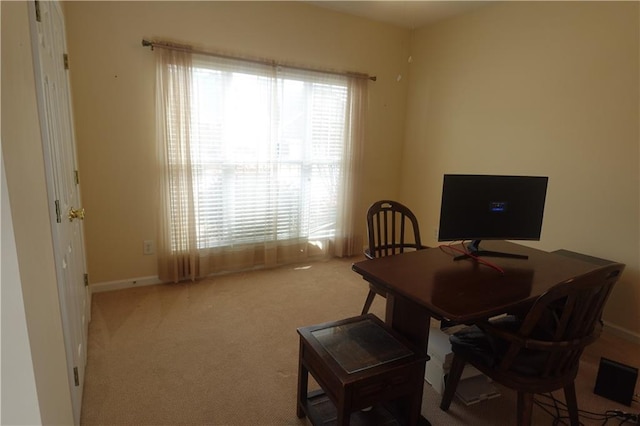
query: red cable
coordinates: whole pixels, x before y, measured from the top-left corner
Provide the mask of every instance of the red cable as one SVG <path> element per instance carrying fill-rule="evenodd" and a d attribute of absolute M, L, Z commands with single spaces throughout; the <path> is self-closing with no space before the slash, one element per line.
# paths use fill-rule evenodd
<path fill-rule="evenodd" d="M 461 253 L 469 257 L 498 271 L 503 275 L 505 274 L 505 271 L 497 265 L 491 262 L 486 261 L 478 256 L 474 255 L 469 251 L 467 250 L 463 240 L 460 244 L 464 249 L 460 249 L 453 246 L 454 242 L 452 242 L 447 245 L 440 245 L 439 247 L 444 253 L 444 247 L 448 248 L 459 253 Z"/>

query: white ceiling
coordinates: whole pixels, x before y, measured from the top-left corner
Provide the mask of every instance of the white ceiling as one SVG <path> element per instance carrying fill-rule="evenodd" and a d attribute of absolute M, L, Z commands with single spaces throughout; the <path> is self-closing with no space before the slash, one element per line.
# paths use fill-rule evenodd
<path fill-rule="evenodd" d="M 486 1 L 467 1 L 405 0 L 370 0 L 342 1 L 320 0 L 308 2 L 317 6 L 386 23 L 390 23 L 404 28 L 413 29 L 422 27 L 443 19 L 466 12 L 490 3 Z"/>

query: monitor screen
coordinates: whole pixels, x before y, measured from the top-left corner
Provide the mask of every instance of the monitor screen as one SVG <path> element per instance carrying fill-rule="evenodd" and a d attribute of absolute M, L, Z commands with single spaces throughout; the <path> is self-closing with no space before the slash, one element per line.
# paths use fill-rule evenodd
<path fill-rule="evenodd" d="M 548 178 L 535 176 L 464 175 L 460 174 L 444 174 L 438 241 L 479 240 L 540 240 Z"/>

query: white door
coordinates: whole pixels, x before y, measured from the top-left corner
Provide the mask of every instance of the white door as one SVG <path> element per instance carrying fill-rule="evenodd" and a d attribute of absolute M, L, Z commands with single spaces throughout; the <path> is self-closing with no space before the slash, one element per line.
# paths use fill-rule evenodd
<path fill-rule="evenodd" d="M 48 192 L 50 204 L 59 297 L 67 358 L 69 383 L 75 423 L 79 425 L 86 358 L 86 347 L 90 309 L 85 271 L 85 256 L 82 223 L 84 211 L 81 207 L 70 94 L 68 77 L 64 20 L 60 4 L 56 1 L 30 1 L 30 19 L 39 111 L 44 150 Z"/>

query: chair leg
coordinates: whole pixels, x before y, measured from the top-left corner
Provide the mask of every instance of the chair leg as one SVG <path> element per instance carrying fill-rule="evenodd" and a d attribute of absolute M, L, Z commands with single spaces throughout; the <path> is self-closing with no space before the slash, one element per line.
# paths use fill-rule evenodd
<path fill-rule="evenodd" d="M 568 412 L 571 426 L 577 426 L 580 424 L 579 420 L 577 402 L 575 388 L 575 384 L 576 383 L 572 382 L 564 387 L 565 400 L 567 405 Z"/>
<path fill-rule="evenodd" d="M 458 355 L 454 355 L 450 370 L 446 380 L 445 387 L 441 401 L 440 409 L 444 411 L 448 411 L 463 371 L 466 361 L 464 358 Z"/>
<path fill-rule="evenodd" d="M 526 392 L 518 392 L 517 405 L 517 415 L 518 417 L 517 422 L 518 426 L 530 426 L 531 424 L 532 413 L 533 403 L 533 398 L 534 394 Z"/>
<path fill-rule="evenodd" d="M 371 306 L 376 294 L 373 290 L 370 289 L 365 302 L 361 315 L 363 315 L 367 314 Z"/>

